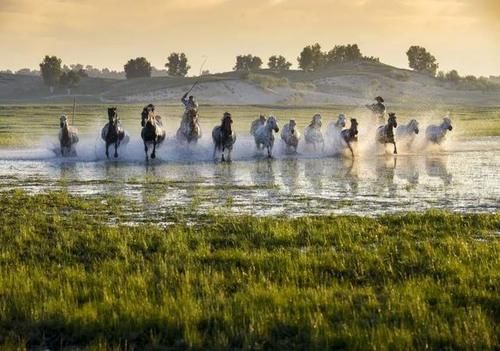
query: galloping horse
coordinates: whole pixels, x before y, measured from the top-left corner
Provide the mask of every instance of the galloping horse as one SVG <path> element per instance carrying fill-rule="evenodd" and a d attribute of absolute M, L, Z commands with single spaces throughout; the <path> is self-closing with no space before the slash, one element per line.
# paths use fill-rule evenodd
<path fill-rule="evenodd" d="M 407 146 L 410 147 L 419 131 L 419 122 L 414 119 L 413 119 L 406 125 L 401 125 L 397 128 L 396 132 L 396 136 L 399 138 L 403 138 L 407 139 Z"/>
<path fill-rule="evenodd" d="M 315 114 L 310 124 L 305 128 L 304 135 L 306 144 L 312 144 L 315 152 L 317 150 L 317 146 L 321 144 L 323 151 L 324 149 L 324 140 L 321 131 L 322 122 L 321 121 L 321 114 Z"/>
<path fill-rule="evenodd" d="M 254 120 L 251 125 L 250 129 L 250 133 L 253 137 L 255 134 L 255 132 L 260 126 L 265 125 L 266 121 L 266 117 L 265 116 L 261 114 L 258 119 Z"/>
<path fill-rule="evenodd" d="M 358 128 L 357 130 L 358 123 L 356 119 L 352 118 L 351 121 L 351 125 L 349 129 L 346 129 L 342 130 L 340 134 L 342 139 L 345 143 L 351 152 L 352 157 L 354 158 L 354 153 L 351 145 L 353 141 L 354 142 L 357 142 Z"/>
<path fill-rule="evenodd" d="M 285 124 L 282 130 L 281 137 L 281 138 L 285 144 L 286 148 L 287 152 L 288 151 L 292 150 L 293 152 L 297 152 L 298 142 L 299 144 L 300 135 L 299 131 L 295 128 L 297 123 L 293 119 L 288 122 L 290 123 Z"/>
<path fill-rule="evenodd" d="M 274 143 L 274 137 L 273 132 L 279 132 L 279 127 L 276 119 L 274 116 L 270 116 L 267 120 L 266 124 L 261 126 L 256 129 L 254 136 L 256 145 L 258 149 L 266 147 L 268 152 L 268 157 L 271 158 L 272 156 L 272 150 Z"/>
<path fill-rule="evenodd" d="M 233 146 L 236 140 L 236 134 L 232 129 L 232 125 L 233 121 L 230 112 L 225 112 L 222 120 L 222 124 L 214 128 L 212 132 L 212 136 L 214 144 L 214 150 L 213 155 L 214 161 L 216 158 L 216 150 L 222 151 L 222 155 L 221 160 L 223 163 L 225 160 L 225 149 L 229 150 L 228 151 L 227 161 L 231 163 L 231 154 Z"/>
<path fill-rule="evenodd" d="M 397 127 L 397 124 L 396 117 L 395 113 L 389 113 L 389 117 L 386 125 L 385 125 L 378 127 L 377 132 L 377 141 L 382 144 L 392 143 L 394 145 L 394 149 L 393 153 L 397 155 L 396 141 L 395 143 L 394 133 L 393 129 Z"/>
<path fill-rule="evenodd" d="M 60 129 L 59 134 L 60 148 L 61 156 L 76 156 L 76 151 L 73 146 L 79 141 L 78 130 L 74 127 L 68 125 L 68 121 L 66 116 L 62 115 L 60 118 Z"/>
<path fill-rule="evenodd" d="M 426 138 L 428 141 L 436 144 L 440 144 L 444 141 L 447 131 L 452 131 L 453 129 L 450 118 L 444 116 L 442 124 L 438 126 L 432 125 L 426 128 Z"/>
<path fill-rule="evenodd" d="M 329 139 L 333 139 L 337 137 L 345 126 L 346 126 L 346 118 L 345 114 L 339 114 L 337 121 L 333 122 L 333 121 L 329 123 L 326 134 Z"/>
<path fill-rule="evenodd" d="M 197 110 L 194 108 L 190 108 L 185 111 L 180 127 L 177 131 L 176 136 L 177 140 L 181 142 L 185 141 L 188 143 L 194 142 L 195 144 L 201 136 L 201 129 L 199 124 Z"/>
<path fill-rule="evenodd" d="M 108 149 L 110 145 L 114 144 L 114 158 L 118 157 L 118 153 L 117 150 L 120 144 L 128 144 L 129 138 L 125 131 L 121 126 L 121 124 L 117 112 L 116 113 L 117 107 L 108 108 L 108 118 L 109 122 L 103 127 L 101 134 L 102 139 L 106 142 L 106 157 L 109 158 L 109 154 Z"/>
<path fill-rule="evenodd" d="M 160 143 L 164 141 L 166 133 L 162 125 L 161 118 L 160 116 L 155 116 L 154 109 L 149 107 L 145 107 L 142 112 L 141 117 L 142 118 L 141 123 L 142 127 L 141 134 L 141 138 L 143 139 L 146 157 L 146 161 L 148 158 L 148 143 L 149 145 L 153 144 L 153 150 L 151 154 L 151 158 L 154 159 L 156 156 L 156 148 Z"/>

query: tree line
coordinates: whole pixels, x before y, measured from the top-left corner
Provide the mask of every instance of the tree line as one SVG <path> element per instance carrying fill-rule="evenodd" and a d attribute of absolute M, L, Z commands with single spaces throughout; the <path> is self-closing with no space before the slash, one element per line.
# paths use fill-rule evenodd
<path fill-rule="evenodd" d="M 157 76 L 183 77 L 187 75 L 191 67 L 188 63 L 188 58 L 184 52 L 173 52 L 168 56 L 163 70 L 156 69 L 145 57 L 138 57 L 127 61 L 124 66 L 124 71 L 120 72 L 107 69 L 100 70 L 88 65 L 75 64 L 70 66 L 62 65 L 62 60 L 55 56 L 46 56 L 40 66 L 39 73 L 42 77 L 45 84 L 53 90 L 55 86 L 71 89 L 78 85 L 81 78 L 91 77 L 124 78 L 130 79 Z M 319 43 L 304 47 L 297 58 L 298 66 L 303 72 L 320 71 L 336 65 L 355 62 L 380 62 L 379 58 L 363 55 L 357 44 L 337 45 L 327 51 L 323 51 Z M 460 77 L 457 71 L 453 70 L 447 73 L 438 70 L 439 66 L 435 57 L 422 46 L 413 45 L 406 51 L 409 67 L 417 72 L 429 75 L 443 81 L 455 83 L 462 82 L 472 82 L 481 81 L 481 87 L 488 78 L 477 78 L 471 75 L 464 77 Z M 264 62 L 260 57 L 249 54 L 237 55 L 233 70 L 246 72 L 261 70 Z M 275 71 L 288 71 L 292 65 L 283 55 L 273 55 L 268 58 L 267 65 L 268 69 Z M 18 71 L 20 74 L 33 74 L 37 72 L 25 69 Z M 204 70 L 201 75 L 209 74 L 209 70 Z"/>

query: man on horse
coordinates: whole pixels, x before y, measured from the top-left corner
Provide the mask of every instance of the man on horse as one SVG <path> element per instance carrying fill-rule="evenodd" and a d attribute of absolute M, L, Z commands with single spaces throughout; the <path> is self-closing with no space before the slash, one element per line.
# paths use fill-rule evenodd
<path fill-rule="evenodd" d="M 380 96 L 375 97 L 376 103 L 370 105 L 366 105 L 366 107 L 372 111 L 373 116 L 377 118 L 378 119 L 383 119 L 385 115 L 386 108 L 384 104 L 384 99 Z"/>
<path fill-rule="evenodd" d="M 193 95 L 189 96 L 189 98 L 187 97 L 188 93 L 189 92 L 186 92 L 181 99 L 181 100 L 184 105 L 186 110 L 193 109 L 197 110 L 198 108 L 198 104 L 195 100 Z"/>

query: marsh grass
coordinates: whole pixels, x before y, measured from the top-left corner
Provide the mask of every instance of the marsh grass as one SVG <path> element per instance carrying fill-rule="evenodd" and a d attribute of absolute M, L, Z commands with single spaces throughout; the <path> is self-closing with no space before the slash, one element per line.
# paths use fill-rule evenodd
<path fill-rule="evenodd" d="M 499 248 L 500 214 L 474 214 L 466 215 L 432 211 L 420 214 L 389 215 L 376 218 L 341 216 L 284 219 L 208 214 L 192 226 L 183 223 L 192 213 L 188 211 L 179 215 L 178 223 L 165 228 L 146 224 L 131 226 L 105 224 L 108 215 L 118 216 L 126 204 L 114 199 L 73 197 L 64 192 L 30 196 L 20 191 L 0 193 L 0 349 L 63 349 L 86 348 L 93 350 L 116 349 L 352 349 L 496 349 L 499 343 L 500 301 L 498 288 L 500 280 Z"/>

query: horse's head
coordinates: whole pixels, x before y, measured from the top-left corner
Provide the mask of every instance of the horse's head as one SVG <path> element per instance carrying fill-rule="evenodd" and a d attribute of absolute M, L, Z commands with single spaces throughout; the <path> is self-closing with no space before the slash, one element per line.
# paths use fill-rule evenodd
<path fill-rule="evenodd" d="M 111 107 L 113 108 L 108 108 L 108 119 L 110 124 L 115 125 L 118 120 L 117 108 L 115 107 Z"/>
<path fill-rule="evenodd" d="M 420 133 L 419 132 L 419 126 L 418 121 L 417 121 L 414 119 L 412 119 L 409 124 L 410 130 L 414 132 L 416 134 Z"/>
<path fill-rule="evenodd" d="M 187 118 L 188 122 L 192 128 L 193 127 L 194 127 L 197 121 L 197 110 L 193 108 L 191 108 L 187 110 Z"/>
<path fill-rule="evenodd" d="M 274 130 L 276 133 L 279 132 L 279 127 L 276 118 L 273 116 L 269 116 L 269 117 L 267 120 L 266 127 L 267 125 L 268 129 Z"/>
<path fill-rule="evenodd" d="M 233 122 L 231 114 L 229 112 L 225 112 L 223 116 L 222 123 L 222 130 L 229 134 L 232 134 L 232 124 Z"/>
<path fill-rule="evenodd" d="M 389 113 L 388 124 L 389 127 L 396 128 L 397 126 L 396 114 L 394 113 Z"/>
<path fill-rule="evenodd" d="M 339 114 L 338 118 L 335 124 L 337 128 L 344 128 L 346 125 L 346 118 L 345 114 Z"/>
<path fill-rule="evenodd" d="M 443 121 L 442 125 L 443 129 L 448 129 L 446 130 L 452 131 L 453 128 L 451 123 L 452 123 L 450 118 L 446 117 L 444 119 L 443 117 Z"/>
<path fill-rule="evenodd" d="M 293 119 L 292 118 L 289 122 L 289 129 L 291 134 L 294 134 L 296 125 L 296 121 Z"/>
<path fill-rule="evenodd" d="M 310 126 L 314 128 L 321 128 L 322 125 L 321 116 L 320 114 L 315 114 L 312 119 Z"/>
<path fill-rule="evenodd" d="M 66 124 L 67 126 L 67 119 L 66 115 L 61 115 L 60 120 L 60 128 L 63 128 Z"/>

